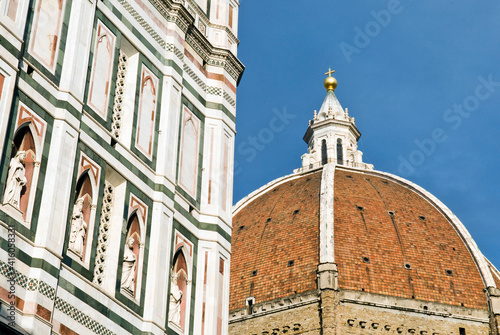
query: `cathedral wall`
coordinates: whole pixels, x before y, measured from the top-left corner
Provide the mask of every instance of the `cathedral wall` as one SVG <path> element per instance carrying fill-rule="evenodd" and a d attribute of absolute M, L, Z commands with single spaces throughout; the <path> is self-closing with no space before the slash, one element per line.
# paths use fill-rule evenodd
<path fill-rule="evenodd" d="M 266 335 L 289 334 L 297 334 L 318 335 L 322 334 L 320 328 L 319 303 L 315 302 L 301 307 L 291 306 L 275 312 L 272 311 L 267 314 L 261 314 L 253 316 L 249 316 L 236 320 L 230 321 L 229 326 L 229 335 Z"/>
<path fill-rule="evenodd" d="M 340 316 L 340 323 L 338 326 L 338 334 L 372 334 L 376 333 L 393 334 L 405 334 L 409 333 L 422 334 L 486 334 L 490 334 L 490 327 L 487 320 L 463 319 L 450 317 L 446 315 L 438 315 L 419 313 L 413 313 L 400 310 L 393 310 L 368 306 L 363 306 L 352 304 L 342 304 L 339 310 Z"/>
<path fill-rule="evenodd" d="M 470 334 L 490 334 L 490 328 L 487 310 L 420 301 L 356 292 L 340 292 L 340 304 L 337 311 L 337 334 L 375 334 L 379 333 L 390 334 L 426 334 L 430 335 L 445 334 L 455 334 L 459 335 Z"/>

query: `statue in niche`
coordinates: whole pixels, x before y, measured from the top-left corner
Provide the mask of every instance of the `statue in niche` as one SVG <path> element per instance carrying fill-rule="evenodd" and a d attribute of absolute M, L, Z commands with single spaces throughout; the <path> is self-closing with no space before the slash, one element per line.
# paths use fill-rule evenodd
<path fill-rule="evenodd" d="M 121 288 L 127 291 L 133 295 L 134 293 L 135 274 L 136 260 L 136 256 L 133 251 L 134 237 L 129 237 L 126 242 L 123 259 L 122 276 L 121 284 Z"/>
<path fill-rule="evenodd" d="M 73 209 L 72 218 L 71 230 L 69 244 L 69 249 L 71 250 L 82 259 L 83 257 L 84 241 L 87 229 L 87 225 L 83 218 L 83 211 L 84 197 L 77 199 Z"/>
<path fill-rule="evenodd" d="M 173 274 L 171 280 L 170 302 L 169 305 L 169 321 L 176 325 L 180 327 L 181 307 L 181 303 L 183 292 L 179 288 L 177 282 L 179 274 Z"/>
<path fill-rule="evenodd" d="M 27 182 L 25 175 L 25 171 L 24 160 L 26 157 L 26 151 L 18 151 L 14 158 L 10 161 L 3 203 L 12 205 L 15 208 L 20 211 L 20 202 L 21 192 L 23 187 Z"/>

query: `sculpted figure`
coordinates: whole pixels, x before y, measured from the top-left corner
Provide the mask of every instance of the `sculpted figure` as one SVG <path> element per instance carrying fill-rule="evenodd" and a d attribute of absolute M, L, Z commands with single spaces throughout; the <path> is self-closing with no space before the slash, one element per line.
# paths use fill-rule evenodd
<path fill-rule="evenodd" d="M 135 274 L 136 260 L 136 256 L 133 252 L 134 237 L 129 237 L 126 242 L 124 253 L 123 262 L 122 273 L 121 288 L 126 290 L 133 294 L 134 292 Z"/>
<path fill-rule="evenodd" d="M 23 187 L 27 182 L 25 175 L 24 159 L 26 158 L 26 151 L 18 151 L 16 155 L 10 162 L 3 203 L 12 205 L 14 207 L 19 210 L 21 192 Z"/>
<path fill-rule="evenodd" d="M 73 209 L 72 218 L 71 231 L 69 243 L 69 248 L 81 258 L 83 257 L 84 241 L 86 233 L 87 228 L 87 224 L 83 219 L 83 210 L 84 198 L 79 198 L 76 202 Z"/>
<path fill-rule="evenodd" d="M 169 307 L 169 321 L 179 326 L 180 328 L 180 321 L 181 303 L 183 292 L 179 288 L 177 282 L 178 278 L 178 274 L 174 274 L 172 277 L 171 284 L 170 300 Z"/>

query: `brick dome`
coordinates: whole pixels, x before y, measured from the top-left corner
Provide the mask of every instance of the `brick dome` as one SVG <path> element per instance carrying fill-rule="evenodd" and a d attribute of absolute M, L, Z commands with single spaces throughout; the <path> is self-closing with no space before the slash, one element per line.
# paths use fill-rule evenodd
<path fill-rule="evenodd" d="M 496 286 L 497 274 L 481 253 L 463 225 L 441 202 L 421 188 L 401 178 L 385 173 L 338 166 L 333 167 L 334 173 L 325 176 L 322 168 L 302 173 L 297 173 L 274 181 L 241 200 L 235 207 L 233 222 L 230 303 L 230 311 L 244 307 L 247 298 L 253 297 L 256 304 L 310 291 L 318 290 L 317 273 L 321 251 L 320 238 L 322 226 L 332 222 L 322 222 L 321 201 L 330 202 L 333 207 L 333 253 L 338 272 L 338 289 L 348 290 L 483 309 L 489 309 L 485 288 Z M 326 200 L 321 188 L 324 183 L 331 183 L 333 190 Z"/>

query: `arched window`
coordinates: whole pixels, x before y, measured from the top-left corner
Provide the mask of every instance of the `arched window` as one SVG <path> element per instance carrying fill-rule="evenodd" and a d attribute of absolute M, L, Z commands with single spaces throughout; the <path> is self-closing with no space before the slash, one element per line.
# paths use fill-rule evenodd
<path fill-rule="evenodd" d="M 169 302 L 169 323 L 178 327 L 184 332 L 185 326 L 187 297 L 188 281 L 187 261 L 181 249 L 175 253 L 171 275 L 170 299 Z"/>
<path fill-rule="evenodd" d="M 327 148 L 326 140 L 322 140 L 321 152 L 322 158 L 322 165 L 324 165 L 328 163 Z"/>
<path fill-rule="evenodd" d="M 338 138 L 340 139 L 337 139 L 337 164 L 343 165 L 343 150 L 342 139 Z"/>

